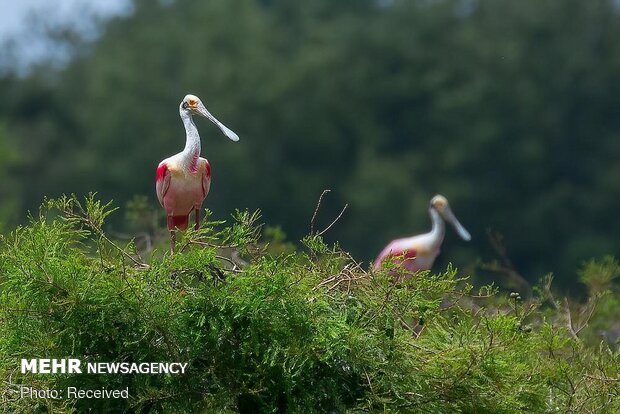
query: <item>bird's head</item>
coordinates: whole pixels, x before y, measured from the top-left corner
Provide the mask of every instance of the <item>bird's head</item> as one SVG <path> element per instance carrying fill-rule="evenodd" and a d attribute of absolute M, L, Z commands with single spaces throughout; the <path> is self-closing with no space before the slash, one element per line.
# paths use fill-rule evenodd
<path fill-rule="evenodd" d="M 208 119 L 220 128 L 220 129 L 227 137 L 233 141 L 238 141 L 239 139 L 238 135 L 225 126 L 212 115 L 206 108 L 202 102 L 197 96 L 188 93 L 182 101 L 179 108 L 182 118 L 185 114 L 186 116 L 199 115 Z"/>
<path fill-rule="evenodd" d="M 431 200 L 430 204 L 430 208 L 438 212 L 442 218 L 453 226 L 457 233 L 463 240 L 468 241 L 471 239 L 471 235 L 461 224 L 453 213 L 449 205 L 448 200 L 444 196 L 440 195 L 435 195 Z"/>
<path fill-rule="evenodd" d="M 201 100 L 196 96 L 191 94 L 187 94 L 183 100 L 180 105 L 180 110 L 188 113 L 189 114 L 199 114 L 198 109 L 200 104 L 204 107 Z"/>

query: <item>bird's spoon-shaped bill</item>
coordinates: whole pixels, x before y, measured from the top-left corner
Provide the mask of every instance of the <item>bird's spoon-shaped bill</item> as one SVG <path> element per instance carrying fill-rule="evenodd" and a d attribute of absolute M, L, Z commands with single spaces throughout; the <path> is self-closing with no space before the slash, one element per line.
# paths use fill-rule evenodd
<path fill-rule="evenodd" d="M 239 141 L 239 136 L 234 132 L 228 128 L 224 125 L 211 114 L 201 102 L 197 109 L 197 113 L 207 118 L 212 122 L 219 127 L 222 132 L 230 139 L 233 141 Z"/>
<path fill-rule="evenodd" d="M 463 240 L 467 241 L 471 241 L 471 236 L 469 232 L 463 227 L 449 207 L 446 207 L 443 212 L 444 219 L 452 225 L 457 233 Z"/>

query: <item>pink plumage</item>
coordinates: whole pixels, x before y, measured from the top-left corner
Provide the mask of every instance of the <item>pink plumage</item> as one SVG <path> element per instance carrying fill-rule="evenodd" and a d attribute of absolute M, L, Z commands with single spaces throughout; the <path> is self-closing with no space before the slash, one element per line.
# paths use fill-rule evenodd
<path fill-rule="evenodd" d="M 432 221 L 432 227 L 431 231 L 427 233 L 405 238 L 401 238 L 391 241 L 379 254 L 373 264 L 373 268 L 380 269 L 385 260 L 392 260 L 395 265 L 403 268 L 410 272 L 422 270 L 430 270 L 436 258 L 439 254 L 445 233 L 445 228 L 444 219 L 453 225 L 460 237 L 467 241 L 471 239 L 469 232 L 461 225 L 452 212 L 446 198 L 440 195 L 436 195 L 431 201 L 429 209 L 429 213 Z"/>
<path fill-rule="evenodd" d="M 209 192 L 211 181 L 211 168 L 209 162 L 204 158 L 200 157 L 201 145 L 199 134 L 192 117 L 193 114 L 204 116 L 216 124 L 225 135 L 234 141 L 238 141 L 238 136 L 222 124 L 209 113 L 198 97 L 191 95 L 187 95 L 180 104 L 179 112 L 186 131 L 186 144 L 183 151 L 165 159 L 159 163 L 156 172 L 156 192 L 159 201 L 166 211 L 167 217 L 167 226 L 171 233 L 171 250 L 174 251 L 176 230 L 185 230 L 188 226 L 190 213 L 194 210 L 195 216 L 195 229 L 199 228 L 200 221 L 199 214 L 202 203 Z"/>

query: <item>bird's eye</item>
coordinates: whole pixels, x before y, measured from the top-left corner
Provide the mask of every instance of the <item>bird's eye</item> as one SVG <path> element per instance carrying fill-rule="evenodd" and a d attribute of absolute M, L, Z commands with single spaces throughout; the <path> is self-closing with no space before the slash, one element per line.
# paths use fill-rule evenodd
<path fill-rule="evenodd" d="M 183 102 L 182 107 L 183 109 L 187 109 L 188 108 L 188 104 L 187 102 Z"/>

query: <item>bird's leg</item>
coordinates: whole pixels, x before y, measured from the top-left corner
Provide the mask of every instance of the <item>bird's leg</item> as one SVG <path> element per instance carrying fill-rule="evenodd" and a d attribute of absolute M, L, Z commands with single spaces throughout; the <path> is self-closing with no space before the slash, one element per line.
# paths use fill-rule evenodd
<path fill-rule="evenodd" d="M 195 230 L 198 230 L 200 227 L 200 209 L 196 208 L 195 209 Z"/>
<path fill-rule="evenodd" d="M 175 252 L 176 238 L 176 231 L 174 230 L 172 230 L 170 231 L 171 235 L 171 253 L 173 253 Z"/>
<path fill-rule="evenodd" d="M 171 253 L 174 253 L 175 250 L 176 238 L 175 226 L 174 225 L 173 216 L 169 215 L 167 217 L 167 226 L 170 232 L 171 238 Z"/>

